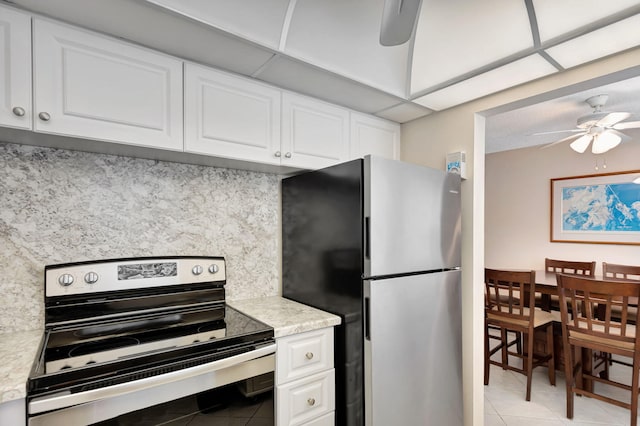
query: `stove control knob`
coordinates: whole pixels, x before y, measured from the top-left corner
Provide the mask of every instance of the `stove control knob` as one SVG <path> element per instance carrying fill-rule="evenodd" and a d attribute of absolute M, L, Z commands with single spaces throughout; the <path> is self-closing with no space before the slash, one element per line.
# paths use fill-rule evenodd
<path fill-rule="evenodd" d="M 203 270 L 203 267 L 200 265 L 196 265 L 192 268 L 192 272 L 194 275 L 198 275 L 202 274 Z"/>
<path fill-rule="evenodd" d="M 88 272 L 84 277 L 84 281 L 88 284 L 93 284 L 97 282 L 99 278 L 98 274 L 94 272 Z"/>
<path fill-rule="evenodd" d="M 67 286 L 71 285 L 74 281 L 74 277 L 70 274 L 62 274 L 58 279 L 59 284 L 66 287 Z"/>
<path fill-rule="evenodd" d="M 218 265 L 214 264 L 211 264 L 208 269 L 208 271 L 212 274 L 218 273 L 219 269 Z"/>

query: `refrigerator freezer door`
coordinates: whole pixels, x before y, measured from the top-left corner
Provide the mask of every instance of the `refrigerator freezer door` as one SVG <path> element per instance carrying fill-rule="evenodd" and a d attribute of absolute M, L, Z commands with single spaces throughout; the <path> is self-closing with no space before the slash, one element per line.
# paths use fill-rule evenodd
<path fill-rule="evenodd" d="M 424 271 L 454 268 L 460 266 L 461 201 L 460 194 L 460 176 L 425 167 L 397 161 L 367 156 L 364 160 L 364 179 L 365 249 L 364 274 L 365 278 Z"/>
<path fill-rule="evenodd" d="M 462 392 L 461 329 L 461 272 L 457 270 L 438 273 L 369 281 L 364 281 L 365 327 L 365 426 L 410 425 L 441 425 L 454 426 L 463 424 Z"/>

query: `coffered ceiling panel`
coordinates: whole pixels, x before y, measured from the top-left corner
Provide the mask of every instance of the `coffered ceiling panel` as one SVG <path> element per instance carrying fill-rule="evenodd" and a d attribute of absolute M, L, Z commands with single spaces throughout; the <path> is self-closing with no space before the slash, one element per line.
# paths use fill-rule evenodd
<path fill-rule="evenodd" d="M 444 83 L 533 46 L 533 40 L 525 1 L 499 0 L 472 1 L 468 0 L 423 0 L 415 37 L 411 81 L 411 94 L 415 95 Z"/>
<path fill-rule="evenodd" d="M 298 0 L 293 13 L 284 48 L 285 53 L 294 57 L 368 85 L 398 96 L 406 96 L 407 62 L 409 51 L 409 43 L 390 47 L 381 46 L 379 42 L 383 0 Z"/>
<path fill-rule="evenodd" d="M 556 72 L 556 69 L 539 55 L 535 54 L 481 74 L 440 90 L 415 99 L 413 101 L 434 110 L 441 110 L 501 90 Z"/>
<path fill-rule="evenodd" d="M 613 1 L 591 0 L 533 0 L 539 30 L 540 38 L 543 43 L 555 38 L 579 29 L 590 26 L 594 23 L 606 18 L 610 17 L 631 7 L 638 6 L 640 3 L 638 0 L 617 0 Z"/>
<path fill-rule="evenodd" d="M 566 42 L 547 49 L 546 52 L 565 68 L 569 68 L 578 65 L 628 49 L 640 45 L 640 15 L 636 15 L 573 39 Z"/>
<path fill-rule="evenodd" d="M 367 113 L 373 113 L 390 107 L 402 102 L 402 98 L 397 97 L 363 84 L 358 84 L 339 75 L 288 57 L 276 55 L 255 77 L 275 85 L 324 100 L 342 105 Z"/>
<path fill-rule="evenodd" d="M 278 48 L 287 10 L 289 5 L 289 0 L 218 0 L 214 1 L 208 0 L 147 0 L 148 2 L 161 6 L 192 19 L 220 29 L 274 49 Z"/>

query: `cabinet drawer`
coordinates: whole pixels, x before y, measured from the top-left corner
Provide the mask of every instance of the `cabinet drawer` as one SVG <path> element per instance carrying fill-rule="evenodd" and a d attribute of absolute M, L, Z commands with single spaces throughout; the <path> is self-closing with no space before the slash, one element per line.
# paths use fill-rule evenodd
<path fill-rule="evenodd" d="M 322 371 L 333 368 L 333 327 L 289 336 L 277 340 L 276 373 L 276 383 L 281 384 Z"/>
<path fill-rule="evenodd" d="M 335 426 L 335 412 L 331 412 L 318 418 L 312 420 L 304 424 L 304 426 Z"/>
<path fill-rule="evenodd" d="M 276 424 L 281 425 L 299 425 L 304 424 L 308 421 L 324 415 L 335 410 L 335 378 L 334 369 L 327 371 L 292 382 L 277 387 L 276 396 L 278 403 L 276 415 Z"/>

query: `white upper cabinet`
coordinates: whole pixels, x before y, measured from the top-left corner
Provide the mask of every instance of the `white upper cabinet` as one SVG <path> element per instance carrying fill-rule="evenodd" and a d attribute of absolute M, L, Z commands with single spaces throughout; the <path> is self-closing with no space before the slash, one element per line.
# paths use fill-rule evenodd
<path fill-rule="evenodd" d="M 185 151 L 195 153 L 280 165 L 280 157 L 275 154 L 280 151 L 280 124 L 281 92 L 275 88 L 193 64 L 185 64 Z"/>
<path fill-rule="evenodd" d="M 32 115 L 31 96 L 31 19 L 29 15 L 4 7 L 0 7 L 0 125 L 19 128 L 31 129 Z"/>
<path fill-rule="evenodd" d="M 174 58 L 94 33 L 40 19 L 34 19 L 34 75 L 35 107 L 34 127 L 36 131 L 174 150 L 183 150 L 182 62 Z"/>
<path fill-rule="evenodd" d="M 351 112 L 351 123 L 350 158 L 360 158 L 370 154 L 371 155 L 393 159 L 399 159 L 400 133 L 400 125 L 372 116 Z"/>
<path fill-rule="evenodd" d="M 289 93 L 283 93 L 282 104 L 282 143 L 281 147 L 282 165 L 311 169 L 316 169 L 332 165 L 347 160 L 349 153 L 349 110 L 309 98 Z"/>

